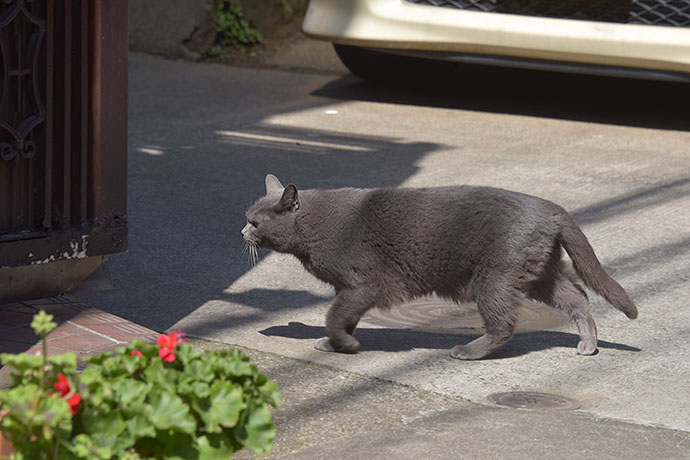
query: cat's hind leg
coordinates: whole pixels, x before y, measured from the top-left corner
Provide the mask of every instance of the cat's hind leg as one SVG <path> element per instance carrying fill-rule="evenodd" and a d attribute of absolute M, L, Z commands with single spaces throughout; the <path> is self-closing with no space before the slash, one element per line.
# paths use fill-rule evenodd
<path fill-rule="evenodd" d="M 373 307 L 373 304 L 364 291 L 342 290 L 336 296 L 326 316 L 326 327 L 328 336 L 317 340 L 314 345 L 317 350 L 323 351 L 347 353 L 354 353 L 359 349 L 360 343 L 353 335 L 355 328 L 361 317 L 366 311 Z"/>
<path fill-rule="evenodd" d="M 486 332 L 480 337 L 465 345 L 454 346 L 450 353 L 451 357 L 464 360 L 475 360 L 483 358 L 494 352 L 506 343 L 512 336 L 514 332 L 517 316 L 516 310 L 520 303 L 521 297 L 520 293 L 511 289 L 503 287 L 483 293 L 477 300 L 478 310 L 483 320 Z"/>
<path fill-rule="evenodd" d="M 532 297 L 552 307 L 568 314 L 575 323 L 578 329 L 580 340 L 577 346 L 577 353 L 581 355 L 592 355 L 597 353 L 597 329 L 590 310 L 590 305 L 587 294 L 579 284 L 564 273 L 562 273 L 553 281 L 536 289 Z"/>

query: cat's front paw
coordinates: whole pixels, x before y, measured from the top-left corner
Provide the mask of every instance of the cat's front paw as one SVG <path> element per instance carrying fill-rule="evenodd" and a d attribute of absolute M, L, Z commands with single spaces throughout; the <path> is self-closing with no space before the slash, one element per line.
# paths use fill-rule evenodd
<path fill-rule="evenodd" d="M 451 357 L 456 359 L 465 360 L 475 360 L 483 358 L 487 354 L 483 353 L 479 353 L 466 346 L 459 345 L 452 348 L 450 352 Z"/>
<path fill-rule="evenodd" d="M 597 345 L 595 340 L 581 340 L 577 346 L 577 353 L 580 355 L 597 355 L 598 351 Z"/>
<path fill-rule="evenodd" d="M 469 359 L 467 353 L 467 352 L 463 346 L 458 345 L 458 346 L 453 347 L 450 352 L 450 355 L 452 358 L 464 360 Z"/>

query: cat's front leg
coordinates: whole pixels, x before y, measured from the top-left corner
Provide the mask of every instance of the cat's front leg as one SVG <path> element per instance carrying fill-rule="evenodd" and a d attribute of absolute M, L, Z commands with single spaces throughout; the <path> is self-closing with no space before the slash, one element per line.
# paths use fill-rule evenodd
<path fill-rule="evenodd" d="M 353 336 L 354 330 L 362 315 L 372 306 L 365 293 L 361 291 L 351 290 L 341 290 L 336 296 L 326 316 L 326 327 L 328 336 L 317 340 L 314 345 L 316 349 L 322 351 L 348 353 L 356 353 L 360 345 L 359 341 Z"/>

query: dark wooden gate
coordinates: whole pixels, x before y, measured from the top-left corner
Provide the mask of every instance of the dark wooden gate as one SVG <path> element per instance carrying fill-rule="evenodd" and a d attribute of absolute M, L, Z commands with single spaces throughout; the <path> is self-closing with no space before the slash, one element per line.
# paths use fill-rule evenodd
<path fill-rule="evenodd" d="M 124 251 L 127 245 L 126 202 L 127 66 L 127 2 L 120 0 L 0 0 L 0 271 L 13 267 L 34 265 L 56 261 L 81 259 Z"/>

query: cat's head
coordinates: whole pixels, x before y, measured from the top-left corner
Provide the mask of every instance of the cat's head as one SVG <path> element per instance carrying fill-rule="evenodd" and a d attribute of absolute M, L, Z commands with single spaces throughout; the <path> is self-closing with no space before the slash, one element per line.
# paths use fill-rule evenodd
<path fill-rule="evenodd" d="M 293 232 L 294 220 L 300 206 L 297 188 L 292 183 L 284 187 L 274 175 L 268 174 L 265 179 L 266 195 L 255 202 L 246 213 L 247 223 L 242 230 L 242 236 L 251 248 L 260 247 L 285 252 L 289 251 L 289 246 Z"/>

